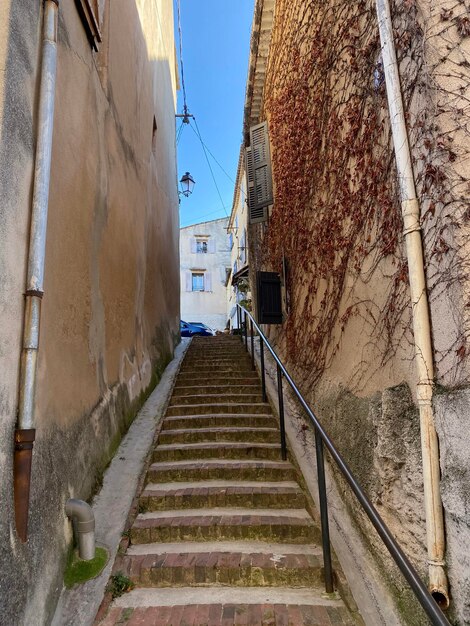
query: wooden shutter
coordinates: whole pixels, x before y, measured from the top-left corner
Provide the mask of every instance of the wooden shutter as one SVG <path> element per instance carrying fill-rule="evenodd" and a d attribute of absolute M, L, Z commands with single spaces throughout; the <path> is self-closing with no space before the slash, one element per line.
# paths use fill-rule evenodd
<path fill-rule="evenodd" d="M 215 253 L 216 251 L 216 243 L 215 239 L 209 239 L 207 249 L 208 249 L 208 253 Z"/>
<path fill-rule="evenodd" d="M 246 164 L 250 223 L 257 223 L 267 221 L 268 213 L 267 207 L 273 203 L 272 175 L 267 122 L 250 127 L 250 147 L 247 151 L 246 156 Z"/>
<path fill-rule="evenodd" d="M 257 298 L 258 322 L 262 324 L 282 324 L 282 307 L 281 284 L 280 276 L 278 273 L 257 271 Z"/>
<path fill-rule="evenodd" d="M 197 252 L 197 244 L 196 239 L 192 238 L 190 241 L 190 251 L 192 254 L 196 254 Z"/>
<path fill-rule="evenodd" d="M 212 291 L 212 277 L 210 272 L 206 272 L 204 276 L 204 291 L 208 291 L 208 292 Z"/>
<path fill-rule="evenodd" d="M 191 292 L 192 290 L 192 273 L 188 271 L 186 273 L 185 279 L 186 277 L 186 290 L 187 292 Z"/>

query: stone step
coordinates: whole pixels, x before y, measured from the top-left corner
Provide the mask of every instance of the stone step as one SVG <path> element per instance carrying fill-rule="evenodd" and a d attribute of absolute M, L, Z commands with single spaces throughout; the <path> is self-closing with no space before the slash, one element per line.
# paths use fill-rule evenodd
<path fill-rule="evenodd" d="M 175 406 L 187 404 L 195 406 L 202 404 L 208 404 L 229 403 L 237 405 L 240 404 L 256 404 L 263 403 L 261 392 L 256 393 L 256 389 L 254 393 L 233 393 L 211 394 L 181 395 L 173 395 L 170 401 L 170 406 Z"/>
<path fill-rule="evenodd" d="M 183 374 L 195 373 L 204 374 L 209 374 L 226 375 L 229 380 L 232 375 L 240 376 L 247 372 L 255 371 L 251 369 L 251 364 L 247 364 L 229 363 L 220 365 L 216 364 L 213 365 L 209 364 L 194 364 L 189 363 L 187 366 L 183 361 L 180 371 Z"/>
<path fill-rule="evenodd" d="M 278 443 L 280 440 L 280 433 L 277 428 L 223 427 L 217 428 L 202 428 L 162 430 L 157 441 L 162 444 L 191 443 L 218 441 L 229 441 L 240 442 L 247 441 L 269 443 Z"/>
<path fill-rule="evenodd" d="M 228 384 L 225 380 L 225 384 L 213 385 L 196 385 L 176 386 L 173 390 L 173 398 L 177 397 L 177 398 L 189 396 L 199 395 L 203 396 L 210 395 L 222 396 L 235 394 L 244 396 L 252 394 L 258 394 L 259 398 L 261 398 L 261 385 L 250 384 L 248 385 L 236 385 Z"/>
<path fill-rule="evenodd" d="M 286 545 L 270 544 L 270 550 L 266 550 L 260 542 L 247 542 L 249 546 L 244 546 L 242 542 L 227 542 L 227 544 L 216 542 L 207 542 L 196 544 L 188 542 L 173 544 L 140 544 L 131 547 L 125 556 L 119 557 L 118 568 L 136 584 L 143 587 L 173 587 L 182 586 L 221 585 L 269 587 L 308 587 L 320 585 L 322 581 L 322 563 L 321 550 L 315 547 L 294 544 L 291 549 Z"/>
<path fill-rule="evenodd" d="M 286 625 L 293 626 L 354 626 L 355 622 L 350 617 L 342 601 L 331 596 L 325 597 L 321 587 L 309 589 L 301 588 L 297 589 L 282 587 L 254 587 L 250 588 L 227 586 L 216 587 L 144 588 L 137 588 L 115 599 L 105 621 L 101 622 L 101 626 L 112 626 L 129 622 L 133 624 L 150 624 L 154 626 L 177 626 L 191 624 L 209 626 L 233 626 L 237 625 L 262 626 Z"/>
<path fill-rule="evenodd" d="M 163 426 L 163 430 L 182 429 L 186 428 L 188 429 L 217 427 L 229 427 L 237 425 L 239 427 L 262 427 L 277 428 L 277 422 L 273 415 L 269 414 L 245 414 L 241 415 L 228 413 L 226 414 L 212 414 L 173 416 L 169 416 L 164 419 Z"/>
<path fill-rule="evenodd" d="M 223 459 L 265 459 L 280 460 L 281 456 L 280 444 L 270 443 L 242 442 L 204 442 L 202 443 L 172 444 L 159 444 L 153 452 L 153 460 L 156 462 L 175 461 L 187 459 L 212 459 L 216 458 Z"/>
<path fill-rule="evenodd" d="M 185 363 L 192 362 L 198 365 L 202 365 L 207 362 L 211 364 L 213 361 L 220 362 L 245 361 L 248 363 L 251 362 L 251 355 L 243 349 L 233 350 L 229 352 L 214 351 L 210 353 L 206 351 L 196 352 L 188 352 L 185 357 L 183 362 Z"/>
<path fill-rule="evenodd" d="M 229 359 L 235 358 L 236 359 L 250 359 L 251 357 L 249 353 L 242 346 L 233 346 L 230 350 L 204 349 L 188 351 L 184 360 L 194 359 L 199 359 L 201 361 L 214 358 Z"/>
<path fill-rule="evenodd" d="M 139 514 L 131 528 L 131 544 L 161 542 L 240 540 L 262 540 L 283 543 L 317 543 L 320 538 L 318 529 L 306 509 L 278 509 L 274 512 L 270 509 L 220 508 L 206 509 L 202 511 L 198 509 L 187 509 L 168 511 L 157 511 Z"/>
<path fill-rule="evenodd" d="M 305 508 L 307 499 L 297 483 L 292 481 L 274 482 L 269 482 L 225 480 L 211 481 L 147 484 L 139 499 L 139 512 L 174 509 L 187 509 L 227 507 L 266 508 L 272 509 L 283 508 Z"/>
<path fill-rule="evenodd" d="M 227 402 L 207 403 L 209 404 L 171 405 L 167 408 L 166 416 L 183 416 L 192 415 L 215 414 L 270 414 L 270 407 L 269 403 L 255 403 Z"/>
<path fill-rule="evenodd" d="M 180 482 L 207 480 L 231 480 L 236 479 L 242 481 L 246 480 L 265 481 L 296 481 L 296 470 L 288 461 L 230 460 L 207 459 L 198 461 L 177 461 L 162 463 L 154 463 L 150 466 L 147 476 L 148 482 L 156 483 L 173 481 Z"/>
<path fill-rule="evenodd" d="M 175 390 L 176 390 L 183 386 L 225 385 L 229 382 L 235 386 L 238 385 L 254 385 L 259 386 L 260 384 L 259 378 L 256 372 L 251 371 L 245 373 L 241 376 L 220 376 L 214 373 L 206 374 L 200 374 L 196 372 L 192 374 L 185 374 L 181 373 L 178 377 L 175 386 Z"/>

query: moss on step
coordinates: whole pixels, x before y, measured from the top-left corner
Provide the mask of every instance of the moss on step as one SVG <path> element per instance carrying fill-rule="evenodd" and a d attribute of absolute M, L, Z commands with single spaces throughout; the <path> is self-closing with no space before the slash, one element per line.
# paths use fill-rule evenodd
<path fill-rule="evenodd" d="M 66 588 L 70 588 L 76 584 L 80 584 L 98 576 L 104 568 L 108 560 L 109 554 L 104 548 L 96 547 L 95 557 L 91 560 L 87 561 L 80 559 L 76 550 L 71 551 L 64 575 L 64 583 Z"/>

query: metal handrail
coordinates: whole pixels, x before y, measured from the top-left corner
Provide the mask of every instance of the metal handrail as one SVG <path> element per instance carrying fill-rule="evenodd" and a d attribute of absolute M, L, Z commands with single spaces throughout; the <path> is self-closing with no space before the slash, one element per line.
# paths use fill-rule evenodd
<path fill-rule="evenodd" d="M 433 626 L 450 626 L 449 622 L 420 577 L 354 476 L 348 465 L 336 448 L 322 425 L 309 406 L 264 334 L 250 313 L 241 305 L 237 303 L 237 314 L 238 328 L 242 327 L 242 313 L 244 317 L 244 332 L 245 346 L 248 351 L 247 316 L 250 320 L 251 334 L 252 359 L 254 359 L 253 342 L 253 327 L 257 331 L 260 337 L 260 352 L 262 368 L 261 372 L 263 388 L 263 397 L 266 401 L 265 390 L 264 348 L 265 344 L 277 364 L 282 456 L 286 459 L 286 451 L 284 417 L 282 389 L 282 375 L 286 379 L 297 398 L 312 422 L 315 429 L 318 483 L 320 504 L 320 510 L 326 589 L 328 593 L 333 592 L 333 576 L 331 562 L 327 501 L 324 465 L 323 444 L 325 445 L 365 512 L 429 618 Z"/>

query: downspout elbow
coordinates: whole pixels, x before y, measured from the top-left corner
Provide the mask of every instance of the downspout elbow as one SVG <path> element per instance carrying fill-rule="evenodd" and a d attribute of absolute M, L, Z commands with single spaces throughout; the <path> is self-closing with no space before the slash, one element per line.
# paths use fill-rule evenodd
<path fill-rule="evenodd" d="M 79 557 L 84 560 L 92 560 L 95 555 L 95 520 L 93 510 L 87 503 L 82 500 L 76 499 L 70 499 L 66 502 L 65 509 L 66 515 L 73 521 L 78 537 L 79 553 Z"/>

